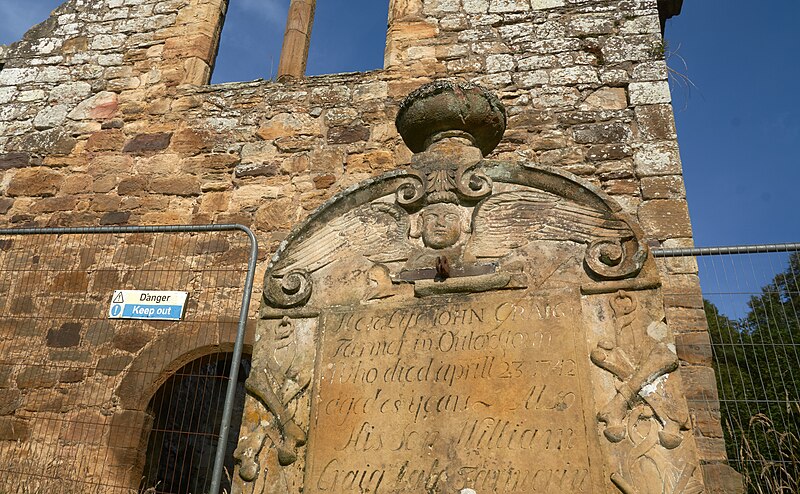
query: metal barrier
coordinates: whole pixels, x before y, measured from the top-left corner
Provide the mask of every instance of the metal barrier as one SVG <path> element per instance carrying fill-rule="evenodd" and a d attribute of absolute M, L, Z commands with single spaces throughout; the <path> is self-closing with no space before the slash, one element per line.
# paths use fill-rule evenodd
<path fill-rule="evenodd" d="M 238 427 L 231 418 L 239 420 L 244 392 L 240 366 L 258 248 L 253 232 L 241 225 L 0 229 L 0 494 L 57 493 L 217 493 L 229 489 L 224 466 L 232 473 L 232 449 L 237 441 Z M 153 316 L 145 303 L 128 306 L 114 296 L 116 290 L 185 291 L 187 296 L 180 320 L 174 320 L 179 309 L 156 308 L 166 320 L 114 318 L 118 316 Z"/>
<path fill-rule="evenodd" d="M 654 256 L 662 258 L 681 258 L 685 261 L 697 262 L 714 366 L 718 385 L 720 410 L 729 464 L 743 474 L 748 492 L 757 493 L 800 492 L 800 315 L 800 243 L 691 249 L 672 249 L 654 250 Z"/>

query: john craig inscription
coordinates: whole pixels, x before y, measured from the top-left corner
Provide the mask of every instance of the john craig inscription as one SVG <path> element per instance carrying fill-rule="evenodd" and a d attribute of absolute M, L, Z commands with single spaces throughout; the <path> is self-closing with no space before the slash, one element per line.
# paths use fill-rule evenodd
<path fill-rule="evenodd" d="M 329 312 L 324 313 L 320 357 L 315 380 L 312 434 L 310 438 L 305 487 L 306 492 L 332 494 L 357 493 L 459 492 L 464 488 L 500 494 L 590 492 L 589 451 L 585 429 L 585 394 L 579 389 L 586 375 L 575 348 L 582 337 L 579 294 L 569 291 L 541 293 L 516 300 L 487 295 L 462 298 L 456 303 L 439 300 L 435 303 Z"/>

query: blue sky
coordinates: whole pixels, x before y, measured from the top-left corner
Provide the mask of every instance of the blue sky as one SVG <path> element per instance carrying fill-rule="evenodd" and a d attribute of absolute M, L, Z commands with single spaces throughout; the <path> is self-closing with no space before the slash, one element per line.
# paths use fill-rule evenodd
<path fill-rule="evenodd" d="M 800 143 L 800 104 L 794 87 L 800 79 L 800 32 L 795 25 L 800 17 L 800 3 L 796 0 L 774 0 L 759 6 L 744 0 L 685 0 L 682 14 L 667 23 L 669 64 L 678 74 L 673 79 L 673 96 L 687 189 L 696 242 L 699 246 L 800 241 L 800 230 L 796 202 L 800 185 L 800 161 L 797 148 Z M 372 69 L 382 66 L 388 0 L 319 0 L 309 59 L 309 74 Z M 214 79 L 218 82 L 272 77 L 276 71 L 288 0 L 232 0 Z M 0 0 L 0 44 L 19 39 L 27 28 L 44 19 L 60 0 Z"/>

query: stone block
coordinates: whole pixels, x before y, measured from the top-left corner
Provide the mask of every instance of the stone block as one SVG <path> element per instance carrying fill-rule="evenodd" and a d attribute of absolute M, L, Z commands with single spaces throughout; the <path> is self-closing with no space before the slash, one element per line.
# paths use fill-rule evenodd
<path fill-rule="evenodd" d="M 537 10 L 541 10 L 554 8 L 561 7 L 565 5 L 565 0 L 531 0 L 531 5 L 532 9 Z"/>
<path fill-rule="evenodd" d="M 680 160 L 676 143 L 674 142 L 658 142 L 660 143 L 644 144 L 634 153 L 634 160 L 637 170 L 637 174 L 641 177 L 668 175 L 681 175 Z"/>
<path fill-rule="evenodd" d="M 275 147 L 281 152 L 286 153 L 294 153 L 311 150 L 318 146 L 318 138 L 311 136 L 289 136 L 277 138 L 274 142 Z"/>
<path fill-rule="evenodd" d="M 573 128 L 573 134 L 576 142 L 582 144 L 611 144 L 628 142 L 632 138 L 632 133 L 630 127 L 623 123 L 617 122 L 608 123 L 580 125 Z"/>
<path fill-rule="evenodd" d="M 84 410 L 66 417 L 65 418 L 59 433 L 59 439 L 66 444 L 86 446 L 87 445 L 99 445 L 104 443 L 105 436 L 108 429 L 108 423 L 109 419 L 98 411 L 94 410 Z"/>
<path fill-rule="evenodd" d="M 111 425 L 109 433 L 108 444 L 112 445 L 116 448 L 129 448 L 134 449 L 146 447 L 148 434 L 152 425 L 153 419 L 151 415 L 145 412 L 130 410 L 123 410 L 115 412 L 111 419 Z"/>
<path fill-rule="evenodd" d="M 291 227 L 296 215 L 296 208 L 292 207 L 297 204 L 289 198 L 281 198 L 271 201 L 269 201 L 259 208 L 256 214 L 255 221 L 259 228 L 263 228 L 268 231 L 279 230 L 285 230 Z"/>
<path fill-rule="evenodd" d="M 101 130 L 90 135 L 86 143 L 85 149 L 88 151 L 93 151 L 97 152 L 102 151 L 118 151 L 122 149 L 125 138 L 123 132 L 117 129 L 111 129 L 107 130 Z"/>
<path fill-rule="evenodd" d="M 59 196 L 57 197 L 47 197 L 36 200 L 31 206 L 30 210 L 35 213 L 50 213 L 58 211 L 70 211 L 74 210 L 78 202 L 77 198 L 73 196 Z"/>
<path fill-rule="evenodd" d="M 131 195 L 140 195 L 145 194 L 148 186 L 148 182 L 144 177 L 132 176 L 121 180 L 117 186 L 117 192 L 120 196 Z"/>
<path fill-rule="evenodd" d="M 308 162 L 307 166 L 310 171 L 319 172 L 340 173 L 346 158 L 345 153 L 339 149 L 333 148 L 322 148 L 313 150 L 308 156 Z"/>
<path fill-rule="evenodd" d="M 94 291 L 101 293 L 110 291 L 118 287 L 120 283 L 120 275 L 119 270 L 113 268 L 95 269 L 92 286 Z"/>
<path fill-rule="evenodd" d="M 489 4 L 489 0 L 463 0 L 463 7 L 466 12 L 472 14 L 484 14 L 488 12 Z"/>
<path fill-rule="evenodd" d="M 256 177 L 260 176 L 265 177 L 270 177 L 282 174 L 281 165 L 280 167 L 281 161 L 275 162 L 249 163 L 240 164 L 235 167 L 234 174 L 235 178 Z"/>
<path fill-rule="evenodd" d="M 649 105 L 663 103 L 670 103 L 671 98 L 668 81 L 662 80 L 661 81 L 643 82 L 630 82 L 629 89 L 630 101 L 632 105 Z"/>
<path fill-rule="evenodd" d="M 724 438 L 721 420 L 720 406 L 718 402 L 708 401 L 697 401 L 689 400 L 687 403 L 691 416 L 695 432 L 705 437 Z"/>
<path fill-rule="evenodd" d="M 706 320 L 706 313 L 701 309 L 690 309 L 678 307 L 667 307 L 667 321 L 674 331 L 679 332 L 706 331 L 708 328 L 708 323 Z"/>
<path fill-rule="evenodd" d="M 599 84 L 599 79 L 596 70 L 589 66 L 575 66 L 573 67 L 554 69 L 550 71 L 550 83 L 556 85 L 594 84 Z"/>
<path fill-rule="evenodd" d="M 682 176 L 678 175 L 665 175 L 667 176 L 645 177 L 641 178 L 642 195 L 645 200 L 654 199 L 682 199 L 686 197 L 686 193 Z"/>
<path fill-rule="evenodd" d="M 660 34 L 642 35 L 616 36 L 609 36 L 604 38 L 602 44 L 602 52 L 605 62 L 611 64 L 616 64 L 626 62 L 650 61 L 655 55 L 653 53 L 663 46 L 663 43 Z"/>
<path fill-rule="evenodd" d="M 567 25 L 571 36 L 579 37 L 592 35 L 607 34 L 613 32 L 615 25 L 613 17 L 603 14 L 579 14 L 568 19 Z"/>
<path fill-rule="evenodd" d="M 36 310 L 36 306 L 32 297 L 30 296 L 18 296 L 11 299 L 8 309 L 12 314 L 21 315 L 28 315 L 32 314 Z"/>
<path fill-rule="evenodd" d="M 165 41 L 163 55 L 164 59 L 170 59 L 183 60 L 188 58 L 195 57 L 206 61 L 210 61 L 212 57 L 212 52 L 215 48 L 213 40 L 211 37 L 205 34 L 195 34 L 192 35 L 170 38 Z"/>
<path fill-rule="evenodd" d="M 170 145 L 171 150 L 184 156 L 192 156 L 203 152 L 207 152 L 211 150 L 214 144 L 214 137 L 206 131 L 190 129 L 185 129 L 174 133 Z"/>
<path fill-rule="evenodd" d="M 98 361 L 96 369 L 98 373 L 109 376 L 115 376 L 122 372 L 130 363 L 133 359 L 133 357 L 129 355 L 113 355 L 111 356 L 101 357 Z"/>
<path fill-rule="evenodd" d="M 637 119 L 639 135 L 645 141 L 660 141 L 673 140 L 677 138 L 672 108 L 669 104 L 659 104 L 657 105 L 640 105 L 636 107 L 635 114 Z"/>
<path fill-rule="evenodd" d="M 624 88 L 601 88 L 591 93 L 584 101 L 581 105 L 581 110 L 621 110 L 627 108 L 627 96 Z"/>
<path fill-rule="evenodd" d="M 87 290 L 89 281 L 87 273 L 74 271 L 58 273 L 54 276 L 50 286 L 55 293 L 83 293 Z"/>
<path fill-rule="evenodd" d="M 7 363 L 6 364 L 0 363 L 0 388 L 6 388 L 11 386 L 11 379 L 13 367 L 11 364 Z"/>
<path fill-rule="evenodd" d="M 69 369 L 63 369 L 59 376 L 59 382 L 69 384 L 78 383 L 84 380 L 86 376 L 86 370 L 79 368 L 73 368 Z"/>
<path fill-rule="evenodd" d="M 100 218 L 100 225 L 122 225 L 127 223 L 131 215 L 131 211 L 110 211 L 103 214 Z"/>
<path fill-rule="evenodd" d="M 179 168 L 184 172 L 198 175 L 209 172 L 231 171 L 240 161 L 240 157 L 238 153 L 234 154 L 220 153 L 209 153 L 182 159 Z"/>
<path fill-rule="evenodd" d="M 149 246 L 147 245 L 130 244 L 118 249 L 114 254 L 112 259 L 112 263 L 117 264 L 124 264 L 128 266 L 140 268 L 147 261 L 151 259 L 152 252 Z"/>
<path fill-rule="evenodd" d="M 347 170 L 355 172 L 362 172 L 371 170 L 388 171 L 394 167 L 394 157 L 392 153 L 384 150 L 376 150 L 358 154 L 352 154 L 347 156 Z"/>
<path fill-rule="evenodd" d="M 98 153 L 91 156 L 87 170 L 88 173 L 99 181 L 104 176 L 108 176 L 117 177 L 129 175 L 133 171 L 134 163 L 133 156 L 114 153 Z"/>
<path fill-rule="evenodd" d="M 123 34 L 97 34 L 92 40 L 90 44 L 90 50 L 107 50 L 121 47 L 127 39 L 127 36 Z"/>
<path fill-rule="evenodd" d="M 503 54 L 499 54 L 497 55 L 490 55 L 486 57 L 486 71 L 490 73 L 509 71 L 513 70 L 515 64 L 513 55 Z"/>
<path fill-rule="evenodd" d="M 148 343 L 152 338 L 152 336 L 145 332 L 133 326 L 120 328 L 114 336 L 112 340 L 113 347 L 129 353 L 136 353 Z"/>
<path fill-rule="evenodd" d="M 314 184 L 317 189 L 326 189 L 330 187 L 335 183 L 336 179 L 335 175 L 329 174 L 322 175 L 314 176 L 313 180 Z"/>
<path fill-rule="evenodd" d="M 20 196 L 33 196 L 46 197 L 55 195 L 64 179 L 63 173 L 50 169 L 36 167 L 38 168 L 27 168 L 21 169 L 14 174 L 6 190 L 6 194 L 11 197 Z"/>
<path fill-rule="evenodd" d="M 685 200 L 666 199 L 645 201 L 639 206 L 638 217 L 647 237 L 661 240 L 669 238 L 682 237 L 692 237 L 692 232 L 689 217 L 688 206 Z"/>
<path fill-rule="evenodd" d="M 16 377 L 17 388 L 21 390 L 28 389 L 51 388 L 58 383 L 58 374 L 56 370 L 41 366 L 28 366 L 19 371 Z"/>
<path fill-rule="evenodd" d="M 349 144 L 361 141 L 365 141 L 369 140 L 370 134 L 369 128 L 363 125 L 356 124 L 356 125 L 337 127 L 332 127 L 328 130 L 327 141 L 330 144 Z"/>
<path fill-rule="evenodd" d="M 171 175 L 173 176 L 155 178 L 150 181 L 149 186 L 149 190 L 155 193 L 180 196 L 195 196 L 200 195 L 201 191 L 200 186 L 200 179 L 192 175 Z"/>
<path fill-rule="evenodd" d="M 727 455 L 725 447 L 725 443 L 723 438 L 700 437 L 695 437 L 699 457 L 702 462 L 723 462 L 727 461 Z"/>
<path fill-rule="evenodd" d="M 693 274 L 674 274 L 662 277 L 664 282 L 663 289 L 665 305 L 669 307 L 682 307 L 703 309 L 703 303 L 702 296 L 697 275 Z"/>
<path fill-rule="evenodd" d="M 29 422 L 26 420 L 14 417 L 0 417 L 0 440 L 5 441 L 25 441 L 30 438 L 31 432 Z"/>
<path fill-rule="evenodd" d="M 9 415 L 13 414 L 18 408 L 20 401 L 20 392 L 18 389 L 8 388 L 0 388 L 0 416 Z"/>
<path fill-rule="evenodd" d="M 666 62 L 662 60 L 644 62 L 636 65 L 635 66 L 632 72 L 632 78 L 638 81 L 666 81 L 668 77 L 668 68 Z"/>
<path fill-rule="evenodd" d="M 604 144 L 591 146 L 586 152 L 586 159 L 590 161 L 598 161 L 621 160 L 630 157 L 632 154 L 630 147 L 622 144 Z"/>
<path fill-rule="evenodd" d="M 714 370 L 712 368 L 704 366 L 684 366 L 680 370 L 684 385 L 686 399 L 691 401 L 700 402 L 717 403 L 719 400 Z"/>
<path fill-rule="evenodd" d="M 723 463 L 708 463 L 701 465 L 704 481 L 708 494 L 745 494 L 744 484 L 742 475 L 728 465 Z"/>
<path fill-rule="evenodd" d="M 172 136 L 172 132 L 160 132 L 162 133 L 140 134 L 125 143 L 123 150 L 123 152 L 137 154 L 142 154 L 164 150 L 169 146 Z"/>
<path fill-rule="evenodd" d="M 684 362 L 695 365 L 711 366 L 713 357 L 712 349 L 709 334 L 705 331 L 698 331 L 689 333 L 679 333 L 675 335 L 676 341 L 676 348 L 679 358 Z"/>
<path fill-rule="evenodd" d="M 31 154 L 24 152 L 13 152 L 9 153 L 4 153 L 0 154 L 0 171 L 15 168 L 23 168 L 29 166 L 31 162 Z"/>
<path fill-rule="evenodd" d="M 66 322 L 57 327 L 52 327 L 48 330 L 46 338 L 47 346 L 53 348 L 59 348 L 74 347 L 79 345 L 81 340 L 81 334 L 82 324 L 77 322 Z"/>
<path fill-rule="evenodd" d="M 43 109 L 33 118 L 33 124 L 35 129 L 40 130 L 50 129 L 61 125 L 66 119 L 68 111 L 67 105 L 54 105 Z"/>
<path fill-rule="evenodd" d="M 216 192 L 207 192 L 202 195 L 200 199 L 200 203 L 198 211 L 201 213 L 210 213 L 226 211 L 230 204 L 230 200 L 231 196 L 230 192 L 222 191 Z"/>

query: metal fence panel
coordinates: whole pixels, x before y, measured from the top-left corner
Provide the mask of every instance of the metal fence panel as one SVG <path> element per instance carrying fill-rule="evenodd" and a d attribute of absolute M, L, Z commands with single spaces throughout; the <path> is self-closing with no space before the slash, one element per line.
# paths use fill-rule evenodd
<path fill-rule="evenodd" d="M 717 378 L 722 426 L 724 431 L 729 464 L 744 475 L 748 491 L 754 493 L 800 492 L 800 315 L 800 244 L 768 245 L 655 251 L 657 257 L 696 257 L 709 329 L 714 366 Z"/>
<path fill-rule="evenodd" d="M 238 373 L 257 249 L 252 233 L 242 226 L 213 226 L 0 230 L 0 493 L 211 493 L 223 478 L 222 463 L 232 472 L 231 452 L 238 435 L 238 424 L 228 427 L 231 417 L 240 418 L 245 373 Z M 188 291 L 185 314 L 180 321 L 109 319 L 108 314 L 114 289 Z M 234 412 L 234 395 L 238 391 L 240 411 Z"/>

